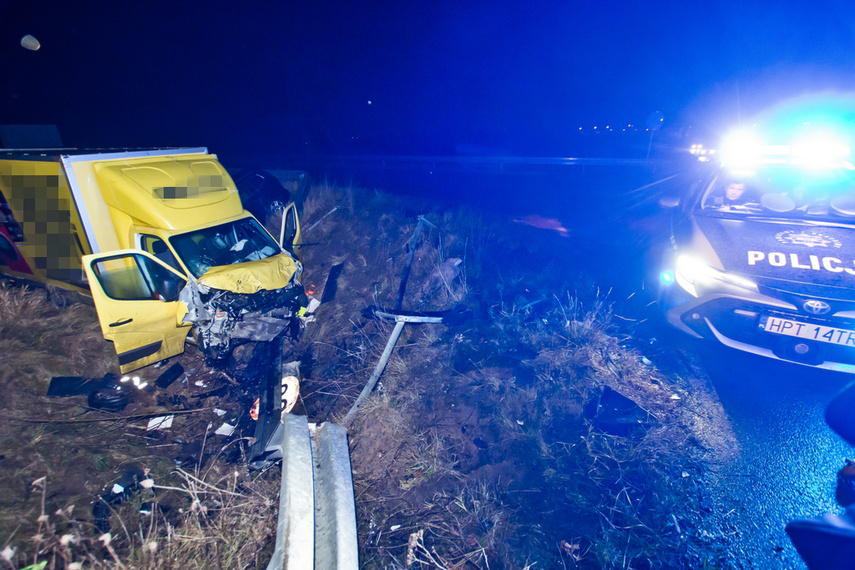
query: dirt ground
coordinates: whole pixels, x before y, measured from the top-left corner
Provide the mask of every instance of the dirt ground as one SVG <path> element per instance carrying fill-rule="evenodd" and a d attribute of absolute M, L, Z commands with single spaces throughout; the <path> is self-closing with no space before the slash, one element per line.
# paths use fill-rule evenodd
<path fill-rule="evenodd" d="M 396 303 L 407 257 L 414 259 L 401 308 L 443 316 L 442 324 L 407 324 L 377 387 L 349 429 L 362 568 L 695 568 L 720 564 L 724 539 L 706 521 L 712 510 L 704 482 L 709 463 L 724 460 L 735 448 L 714 393 L 690 356 L 658 337 L 641 302 L 608 296 L 609 285 L 574 269 L 585 252 L 569 250 L 560 233 L 458 210 L 445 211 L 368 190 L 317 184 L 302 199 L 304 285 L 311 296 L 324 301 L 298 337 L 286 343 L 284 358 L 301 361 L 302 392 L 294 412 L 314 422 L 340 422 L 371 374 L 391 333 L 392 323 L 373 317 L 372 307 L 391 309 Z M 108 567 L 255 567 L 266 564 L 275 531 L 277 468 L 255 473 L 245 468 L 245 451 L 254 427 L 248 413 L 257 392 L 206 366 L 194 347 L 159 367 L 143 368 L 123 388 L 132 400 L 120 413 L 90 409 L 85 396 L 46 397 L 52 376 L 99 378 L 117 370 L 91 306 L 78 302 L 58 310 L 43 293 L 6 286 L 0 307 L 2 353 L 16 358 L 0 367 L 4 426 L 0 440 L 0 545 L 13 569 L 46 559 L 55 568 L 83 559 Z M 164 556 L 163 540 L 191 526 L 200 530 L 195 554 Z M 178 362 L 184 372 L 168 387 L 150 389 L 164 371 Z M 225 509 L 230 492 L 252 498 L 250 511 Z M 169 429 L 147 429 L 152 417 L 174 416 Z M 107 528 L 116 538 L 113 546 L 97 540 Z M 141 480 L 180 490 L 138 488 Z M 237 428 L 230 436 L 214 433 L 226 423 Z M 39 323 L 51 322 L 46 332 L 33 339 Z M 124 481 L 128 491 L 113 492 Z"/>

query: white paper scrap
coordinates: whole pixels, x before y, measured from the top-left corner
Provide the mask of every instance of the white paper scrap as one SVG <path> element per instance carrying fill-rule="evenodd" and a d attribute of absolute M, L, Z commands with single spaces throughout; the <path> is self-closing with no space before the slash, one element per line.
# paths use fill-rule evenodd
<path fill-rule="evenodd" d="M 216 435 L 227 436 L 231 436 L 234 431 L 236 427 L 229 424 L 229 423 L 225 423 L 219 427 L 215 432 Z"/>
<path fill-rule="evenodd" d="M 174 415 L 168 415 L 166 416 L 161 416 L 155 417 L 150 419 L 148 423 L 147 430 L 159 430 L 171 428 L 174 417 Z"/>

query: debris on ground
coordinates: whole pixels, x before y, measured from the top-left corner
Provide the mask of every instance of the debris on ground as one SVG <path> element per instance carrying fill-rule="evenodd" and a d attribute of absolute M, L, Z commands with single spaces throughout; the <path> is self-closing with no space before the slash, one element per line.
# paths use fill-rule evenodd
<path fill-rule="evenodd" d="M 588 274 L 573 271 L 575 251 L 546 224 L 508 224 L 500 228 L 470 211 L 438 211 L 433 204 L 405 203 L 380 193 L 321 184 L 303 196 L 303 219 L 312 220 L 311 243 L 300 251 L 310 310 L 300 319 L 301 335 L 283 337 L 280 354 L 259 342 L 236 347 L 227 372 L 210 369 L 194 346 L 168 361 L 139 370 L 126 383 L 116 376 L 115 355 L 104 345 L 93 308 L 76 303 L 58 312 L 41 294 L 0 288 L 0 341 L 4 354 L 22 354 L 12 371 L 0 372 L 2 404 L 14 429 L 0 439 L 0 537 L 14 552 L 14 565 L 33 559 L 30 536 L 56 537 L 39 548 L 96 564 L 114 560 L 96 533 L 115 533 L 110 546 L 127 566 L 165 569 L 200 564 L 216 567 L 260 567 L 269 559 L 276 522 L 278 468 L 262 460 L 257 471 L 246 469 L 267 406 L 287 409 L 316 423 L 344 421 L 379 361 L 398 322 L 375 318 L 383 307 L 442 317 L 442 324 L 402 327 L 374 388 L 354 413 L 349 431 L 362 567 L 369 569 L 413 567 L 520 568 L 715 567 L 720 540 L 704 527 L 704 461 L 721 453 L 731 444 L 700 373 L 660 343 L 649 343 L 626 324 L 613 319 L 612 303 Z M 270 393 L 257 393 L 264 373 L 277 358 L 300 363 L 298 373 L 277 377 Z M 180 534 L 195 548 L 192 555 L 178 550 Z M 77 541 L 65 550 L 60 538 L 68 531 Z M 39 424 L 27 411 L 39 408 Z"/>

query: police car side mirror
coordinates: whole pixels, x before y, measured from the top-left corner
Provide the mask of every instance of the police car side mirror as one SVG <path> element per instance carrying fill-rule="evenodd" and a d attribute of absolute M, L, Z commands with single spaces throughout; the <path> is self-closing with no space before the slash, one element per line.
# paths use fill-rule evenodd
<path fill-rule="evenodd" d="M 665 195 L 660 198 L 658 202 L 660 207 L 668 209 L 675 208 L 679 206 L 681 202 L 680 197 L 675 195 Z"/>

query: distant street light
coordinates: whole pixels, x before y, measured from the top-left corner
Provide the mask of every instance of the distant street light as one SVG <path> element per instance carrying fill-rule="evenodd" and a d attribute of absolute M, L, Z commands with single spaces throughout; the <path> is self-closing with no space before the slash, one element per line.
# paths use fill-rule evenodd
<path fill-rule="evenodd" d="M 659 111 L 654 111 L 648 115 L 646 124 L 650 134 L 649 142 L 647 152 L 647 158 L 651 157 L 650 156 L 652 146 L 653 134 L 660 129 L 664 121 L 664 115 Z"/>

